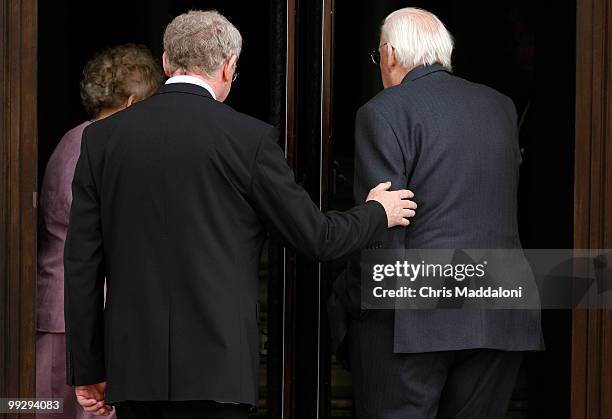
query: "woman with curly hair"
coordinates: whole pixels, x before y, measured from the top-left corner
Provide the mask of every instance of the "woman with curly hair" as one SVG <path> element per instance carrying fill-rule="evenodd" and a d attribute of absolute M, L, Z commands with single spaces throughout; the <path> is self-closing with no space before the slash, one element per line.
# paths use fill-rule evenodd
<path fill-rule="evenodd" d="M 152 95 L 163 82 L 163 74 L 160 66 L 146 47 L 132 44 L 126 44 L 105 50 L 93 57 L 85 66 L 80 87 L 82 102 L 91 119 L 68 131 L 60 141 L 47 164 L 40 197 L 40 208 L 38 268 L 37 343 L 36 367 L 37 371 L 37 397 L 64 399 L 63 413 L 56 416 L 66 418 L 86 418 L 94 416 L 85 412 L 77 402 L 74 389 L 66 384 L 65 330 L 64 321 L 64 277 L 63 254 L 72 198 L 71 185 L 77 161 L 79 157 L 83 130 L 92 122 L 108 117 Z"/>

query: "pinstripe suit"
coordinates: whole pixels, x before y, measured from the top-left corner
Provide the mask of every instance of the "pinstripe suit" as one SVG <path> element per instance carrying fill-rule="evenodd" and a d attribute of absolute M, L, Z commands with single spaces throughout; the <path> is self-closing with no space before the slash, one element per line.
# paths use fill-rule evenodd
<path fill-rule="evenodd" d="M 521 248 L 517 225 L 517 187 L 521 158 L 518 146 L 516 110 L 510 99 L 490 88 L 453 76 L 439 64 L 414 68 L 398 86 L 383 90 L 357 112 L 355 132 L 355 200 L 360 203 L 371 186 L 382 180 L 391 180 L 393 189 L 407 187 L 415 193 L 419 208 L 408 229 L 390 229 L 378 238 L 383 249 L 486 249 Z M 351 355 L 355 377 L 356 405 L 365 408 L 358 417 L 377 418 L 436 417 L 440 393 L 451 394 L 446 400 L 454 399 L 453 389 L 444 387 L 467 350 L 472 352 L 472 367 L 455 382 L 469 382 L 479 370 L 481 382 L 489 373 L 507 377 L 506 384 L 494 384 L 499 394 L 479 393 L 478 397 L 488 404 L 499 398 L 498 409 L 504 409 L 518 368 L 519 351 L 543 349 L 539 312 L 511 310 L 403 310 L 369 313 L 360 310 L 360 278 L 357 261 L 354 257 L 346 272 L 336 281 L 329 305 L 333 346 L 347 345 Z M 443 408 L 458 414 L 466 398 Z M 430 389 L 425 393 L 412 390 L 426 388 L 418 378 L 429 381 Z M 432 372 L 440 368 L 442 375 L 434 386 Z M 468 414 L 481 410 L 475 407 L 462 417 L 494 417 Z M 455 352 L 454 361 L 439 355 Z M 422 399 L 409 397 L 413 394 L 422 393 Z M 374 388 L 383 392 L 376 400 Z M 376 374 L 379 370 L 390 374 Z"/>

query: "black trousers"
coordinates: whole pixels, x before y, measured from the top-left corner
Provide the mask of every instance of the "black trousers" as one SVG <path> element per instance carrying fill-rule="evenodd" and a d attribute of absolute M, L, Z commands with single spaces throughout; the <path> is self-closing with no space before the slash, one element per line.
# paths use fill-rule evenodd
<path fill-rule="evenodd" d="M 474 349 L 425 353 L 393 354 L 394 323 L 392 310 L 370 311 L 364 318 L 351 322 L 348 339 L 348 347 L 353 383 L 356 419 L 504 419 L 522 359 L 522 353 L 485 349 Z"/>
<path fill-rule="evenodd" d="M 243 419 L 247 418 L 250 410 L 249 406 L 242 404 L 236 404 L 220 403 L 209 401 L 196 400 L 194 401 L 126 401 L 115 404 L 116 413 L 117 419 L 196 419 Z"/>

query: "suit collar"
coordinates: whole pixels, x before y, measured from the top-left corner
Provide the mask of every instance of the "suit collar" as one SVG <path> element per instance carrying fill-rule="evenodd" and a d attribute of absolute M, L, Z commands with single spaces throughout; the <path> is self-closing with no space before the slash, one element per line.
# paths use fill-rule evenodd
<path fill-rule="evenodd" d="M 164 94 L 169 93 L 183 93 L 197 95 L 205 97 L 214 100 L 212 96 L 208 90 L 198 85 L 190 83 L 173 83 L 169 84 L 165 84 L 160 87 L 154 95 Z"/>
<path fill-rule="evenodd" d="M 437 63 L 430 65 L 422 65 L 414 68 L 406 75 L 402 81 L 402 84 L 407 82 L 414 81 L 418 79 L 433 73 L 442 71 L 447 72 L 449 71 L 443 67 L 443 66 Z"/>

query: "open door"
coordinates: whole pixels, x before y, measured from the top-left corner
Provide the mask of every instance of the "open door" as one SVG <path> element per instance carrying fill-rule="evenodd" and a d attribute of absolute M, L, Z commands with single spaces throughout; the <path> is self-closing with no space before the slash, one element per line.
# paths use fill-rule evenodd
<path fill-rule="evenodd" d="M 226 103 L 240 111 L 277 126 L 282 133 L 285 125 L 286 69 L 287 4 L 280 0 L 268 0 L 248 5 L 241 1 L 216 1 L 178 0 L 159 2 L 133 3 L 113 0 L 107 1 L 102 9 L 98 4 L 67 0 L 60 2 L 40 2 L 38 13 L 39 50 L 38 57 L 38 133 L 38 166 L 41 182 L 47 162 L 57 143 L 65 132 L 86 119 L 79 96 L 79 85 L 84 65 L 98 50 L 124 43 L 137 43 L 146 45 L 156 57 L 161 57 L 163 32 L 167 24 L 177 15 L 193 9 L 215 9 L 227 17 L 242 33 L 244 44 L 238 65 L 240 74 Z M 260 304 L 259 308 L 260 344 L 260 399 L 255 417 L 281 418 L 283 408 L 284 332 L 285 291 L 281 257 L 282 247 L 277 241 L 270 241 L 263 252 L 260 275 Z"/>
<path fill-rule="evenodd" d="M 455 39 L 453 70 L 455 75 L 490 86 L 513 99 L 518 111 L 520 123 L 520 143 L 523 160 L 520 176 L 518 217 L 521 240 L 524 248 L 572 248 L 573 190 L 575 27 L 575 3 L 565 2 L 556 6 L 554 22 L 549 17 L 549 8 L 532 1 L 520 0 L 493 2 L 476 1 L 459 3 L 447 0 L 414 1 L 411 6 L 422 7 L 436 14 L 445 24 Z M 333 102 L 333 137 L 329 165 L 334 168 L 330 198 L 330 208 L 341 209 L 352 206 L 353 159 L 354 155 L 353 138 L 354 120 L 357 109 L 382 89 L 379 68 L 369 60 L 368 53 L 378 46 L 381 21 L 391 12 L 405 6 L 401 1 L 387 0 L 374 3 L 368 1 L 336 2 L 334 11 Z M 547 352 L 527 354 L 515 390 L 508 413 L 512 418 L 543 417 L 570 417 L 571 311 L 552 310 L 543 312 L 543 326 L 547 347 Z M 331 406 L 334 417 L 341 417 L 341 410 L 351 406 L 350 376 L 337 364 L 333 362 L 331 378 Z M 333 264 L 334 277 L 341 267 Z"/>
<path fill-rule="evenodd" d="M 555 5 L 554 20 L 549 7 L 524 0 L 492 3 L 483 1 L 461 2 L 438 0 L 411 4 L 433 11 L 446 23 L 457 42 L 454 63 L 456 75 L 491 86 L 513 98 L 521 117 L 520 139 L 523 156 L 521 173 L 519 225 L 524 248 L 609 248 L 610 186 L 603 180 L 611 178 L 610 165 L 610 96 L 611 6 L 604 0 L 580 0 Z M 382 89 L 377 68 L 369 63 L 368 52 L 377 45 L 381 21 L 388 13 L 406 5 L 398 0 L 341 2 L 321 0 L 298 6 L 298 78 L 297 89 L 299 112 L 297 175 L 324 209 L 345 209 L 352 206 L 353 146 L 353 126 L 356 109 Z M 568 310 L 548 310 L 543 313 L 547 352 L 527 355 L 510 406 L 509 417 L 526 418 L 556 417 L 601 418 L 612 415 L 607 395 L 612 389 L 610 352 L 604 350 L 610 343 L 611 319 L 607 311 L 572 312 Z M 296 418 L 336 418 L 352 416 L 351 376 L 329 354 L 325 305 L 331 282 L 344 265 L 343 261 L 320 265 L 298 260 L 299 297 L 296 323 L 303 337 L 298 337 L 301 367 L 296 372 Z"/>

